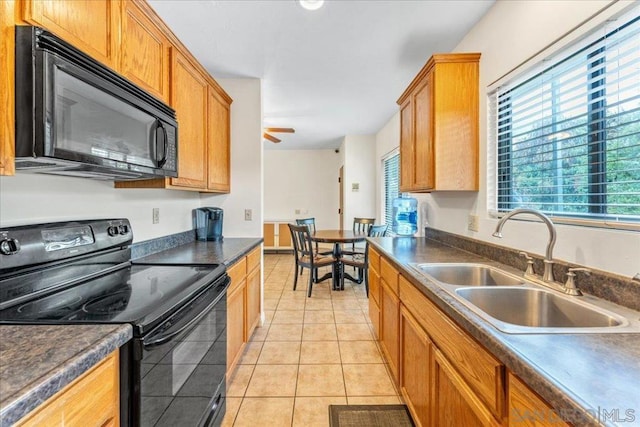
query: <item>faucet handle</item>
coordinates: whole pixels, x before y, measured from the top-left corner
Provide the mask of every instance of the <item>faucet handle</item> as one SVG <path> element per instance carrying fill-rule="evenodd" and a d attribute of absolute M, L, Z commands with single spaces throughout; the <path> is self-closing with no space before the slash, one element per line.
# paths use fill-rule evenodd
<path fill-rule="evenodd" d="M 527 253 L 523 251 L 519 251 L 519 255 L 524 257 L 526 259 L 527 263 L 526 272 L 525 270 L 525 275 L 535 275 L 535 273 L 533 267 L 534 261 L 532 257 Z"/>
<path fill-rule="evenodd" d="M 583 294 L 577 287 L 575 283 L 576 272 L 580 271 L 585 273 L 585 275 L 591 275 L 591 270 L 587 268 L 579 267 L 569 268 L 567 275 L 567 280 L 564 287 L 564 292 L 570 295 L 578 296 Z"/>

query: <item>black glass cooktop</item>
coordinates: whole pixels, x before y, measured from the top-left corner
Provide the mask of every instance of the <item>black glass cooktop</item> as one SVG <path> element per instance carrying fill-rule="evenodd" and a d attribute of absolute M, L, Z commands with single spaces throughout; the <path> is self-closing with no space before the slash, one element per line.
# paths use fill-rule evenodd
<path fill-rule="evenodd" d="M 141 332 L 154 326 L 183 303 L 193 297 L 205 288 L 218 277 L 224 274 L 224 266 L 128 265 L 110 273 L 75 284 L 63 290 L 25 300 L 24 294 L 15 305 L 9 299 L 3 299 L 2 304 L 7 307 L 0 311 L 0 322 L 24 323 L 132 323 Z M 29 289 L 42 289 L 42 283 L 24 278 L 21 281 L 13 277 L 12 290 L 20 289 L 23 293 Z M 50 278 L 45 276 L 41 278 L 44 283 L 50 283 Z"/>

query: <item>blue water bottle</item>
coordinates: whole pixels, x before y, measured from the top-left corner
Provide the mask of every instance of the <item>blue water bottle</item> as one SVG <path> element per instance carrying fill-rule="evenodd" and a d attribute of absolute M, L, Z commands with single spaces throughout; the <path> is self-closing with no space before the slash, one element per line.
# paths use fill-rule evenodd
<path fill-rule="evenodd" d="M 393 200 L 393 220 L 392 231 L 399 236 L 413 236 L 417 231 L 417 200 L 403 193 L 401 196 Z"/>

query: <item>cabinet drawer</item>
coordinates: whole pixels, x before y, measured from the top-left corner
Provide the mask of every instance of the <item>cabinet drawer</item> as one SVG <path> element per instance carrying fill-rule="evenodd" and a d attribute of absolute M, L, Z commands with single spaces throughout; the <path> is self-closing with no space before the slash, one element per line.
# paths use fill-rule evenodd
<path fill-rule="evenodd" d="M 231 283 L 228 292 L 230 292 L 239 287 L 246 276 L 247 268 L 247 258 L 242 256 L 237 262 L 227 269 L 227 273 L 231 279 Z"/>
<path fill-rule="evenodd" d="M 20 426 L 84 426 L 88 425 L 105 426 L 119 426 L 119 362 L 118 351 L 117 350 L 105 360 L 52 397 L 32 413 L 15 425 Z"/>
<path fill-rule="evenodd" d="M 398 273 L 396 269 L 382 256 L 380 259 L 380 271 L 379 269 L 380 276 L 386 283 L 393 292 L 398 296 Z"/>
<path fill-rule="evenodd" d="M 368 246 L 368 250 L 369 252 L 368 257 L 369 269 L 373 269 L 374 270 L 379 274 L 380 270 L 380 254 L 374 249 L 370 246 Z"/>
<path fill-rule="evenodd" d="M 450 319 L 412 284 L 403 277 L 400 277 L 400 299 L 427 332 L 441 352 L 448 358 L 468 384 L 474 390 L 497 419 L 502 419 L 505 400 L 504 389 L 504 366 Z"/>
<path fill-rule="evenodd" d="M 261 257 L 261 247 L 259 246 L 253 250 L 248 254 L 246 258 L 247 260 L 246 273 L 248 274 L 260 265 Z"/>

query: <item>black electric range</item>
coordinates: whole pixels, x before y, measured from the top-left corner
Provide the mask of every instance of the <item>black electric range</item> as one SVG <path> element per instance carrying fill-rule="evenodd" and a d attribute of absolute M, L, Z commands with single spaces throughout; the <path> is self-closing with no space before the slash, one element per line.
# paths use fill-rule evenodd
<path fill-rule="evenodd" d="M 136 426 L 177 425 L 191 426 L 220 425 L 225 407 L 226 336 L 226 292 L 229 282 L 224 265 L 138 264 L 131 260 L 132 229 L 127 219 L 113 219 L 50 223 L 0 229 L 0 323 L 37 324 L 130 323 L 133 328 L 134 340 L 121 349 L 121 424 Z"/>

